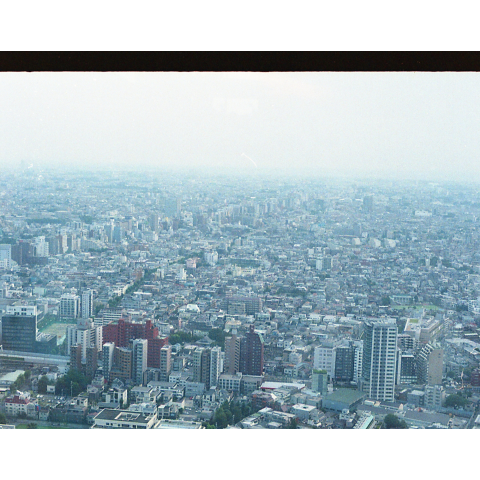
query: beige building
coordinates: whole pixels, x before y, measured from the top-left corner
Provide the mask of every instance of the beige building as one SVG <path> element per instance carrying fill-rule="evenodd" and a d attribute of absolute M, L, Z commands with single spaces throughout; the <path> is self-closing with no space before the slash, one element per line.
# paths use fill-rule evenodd
<path fill-rule="evenodd" d="M 417 374 L 419 383 L 423 383 L 429 385 L 438 385 L 442 383 L 443 371 L 443 362 L 444 350 L 436 345 L 429 344 L 424 345 L 420 351 L 417 358 Z"/>

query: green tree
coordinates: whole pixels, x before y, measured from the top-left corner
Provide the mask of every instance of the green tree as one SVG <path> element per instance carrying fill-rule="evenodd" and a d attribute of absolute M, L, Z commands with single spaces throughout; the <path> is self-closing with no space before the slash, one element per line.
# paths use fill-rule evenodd
<path fill-rule="evenodd" d="M 216 412 L 214 419 L 215 419 L 215 423 L 218 424 L 218 428 L 226 428 L 227 424 L 228 424 L 227 417 L 224 411 L 220 408 L 219 411 Z"/>
<path fill-rule="evenodd" d="M 4 413 L 0 412 L 0 424 L 6 424 L 7 422 L 6 417 Z"/>
<path fill-rule="evenodd" d="M 32 422 L 31 422 L 27 424 L 27 429 L 36 429 L 38 428 L 36 423 Z"/>
<path fill-rule="evenodd" d="M 452 394 L 447 397 L 445 401 L 445 406 L 448 407 L 461 407 L 465 406 L 468 402 L 469 401 L 460 395 L 456 394 Z"/>
<path fill-rule="evenodd" d="M 42 394 L 45 394 L 47 391 L 48 379 L 46 376 L 42 376 L 38 381 L 38 392 Z"/>
<path fill-rule="evenodd" d="M 400 420 L 396 415 L 392 414 L 387 414 L 389 415 L 386 415 L 384 420 L 383 425 L 385 429 L 408 429 L 408 427 L 405 421 L 404 420 Z"/>
<path fill-rule="evenodd" d="M 223 329 L 217 328 L 212 328 L 208 333 L 208 337 L 213 340 L 214 340 L 216 345 L 221 347 L 222 349 L 224 348 L 226 333 Z"/>
<path fill-rule="evenodd" d="M 83 391 L 85 391 L 88 383 L 88 379 L 79 371 L 75 369 L 70 368 L 66 375 L 63 376 L 58 379 L 55 385 L 56 394 L 59 395 L 63 394 L 76 396 Z"/>
<path fill-rule="evenodd" d="M 389 296 L 386 296 L 382 297 L 380 304 L 382 306 L 387 306 L 391 304 L 391 301 Z"/>
<path fill-rule="evenodd" d="M 200 337 L 196 335 L 193 335 L 193 333 L 182 331 L 184 330 L 180 330 L 169 336 L 169 343 L 172 345 L 176 345 L 174 344 L 180 343 L 182 344 L 186 342 L 192 343 L 200 339 Z"/>

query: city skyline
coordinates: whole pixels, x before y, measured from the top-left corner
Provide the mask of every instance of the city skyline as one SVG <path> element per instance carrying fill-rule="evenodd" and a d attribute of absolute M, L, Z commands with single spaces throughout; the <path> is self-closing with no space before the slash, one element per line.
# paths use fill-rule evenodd
<path fill-rule="evenodd" d="M 4 94 L 0 100 L 0 137 L 3 146 L 0 161 L 7 169 L 32 166 L 37 170 L 53 168 L 73 171 L 88 170 L 144 170 L 159 172 L 172 169 L 263 175 L 274 173 L 288 175 L 379 177 L 392 179 L 480 181 L 480 144 L 476 134 L 480 121 L 480 76 L 475 72 L 217 72 L 33 72 L 2 72 L 0 76 L 0 86 Z"/>

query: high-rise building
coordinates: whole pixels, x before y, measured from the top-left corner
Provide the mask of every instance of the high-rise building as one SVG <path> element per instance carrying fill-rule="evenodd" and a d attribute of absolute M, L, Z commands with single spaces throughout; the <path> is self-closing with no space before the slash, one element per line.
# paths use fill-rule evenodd
<path fill-rule="evenodd" d="M 213 348 L 197 348 L 193 355 L 193 365 L 194 381 L 204 384 L 206 390 L 217 386 L 219 376 L 222 372 L 222 359 L 220 347 L 215 347 Z"/>
<path fill-rule="evenodd" d="M 416 362 L 415 355 L 411 351 L 407 351 L 397 350 L 397 365 L 396 384 L 415 384 L 417 381 L 416 366 Z"/>
<path fill-rule="evenodd" d="M 138 385 L 143 385 L 144 374 L 147 369 L 147 363 L 148 341 L 145 339 L 134 339 L 132 345 L 133 354 L 132 357 L 132 378 L 134 382 Z"/>
<path fill-rule="evenodd" d="M 2 318 L 2 344 L 4 350 L 10 350 L 26 352 L 36 352 L 37 326 L 37 310 L 36 306 L 6 306 L 6 313 Z"/>
<path fill-rule="evenodd" d="M 12 246 L 9 244 L 0 244 L 0 269 L 3 265 L 3 267 L 8 269 L 11 268 L 11 263 L 12 259 L 11 252 Z"/>
<path fill-rule="evenodd" d="M 363 340 L 363 359 L 362 388 L 363 392 L 367 394 L 368 398 L 384 401 L 394 401 L 394 391 L 396 375 L 396 357 L 398 328 L 394 319 L 378 319 L 365 321 Z"/>
<path fill-rule="evenodd" d="M 224 372 L 231 375 L 237 373 L 240 367 L 240 339 L 235 333 L 230 337 L 225 338 L 225 359 Z"/>
<path fill-rule="evenodd" d="M 354 368 L 353 381 L 358 383 L 361 378 L 362 374 L 363 351 L 363 340 L 353 341 L 354 353 Z"/>
<path fill-rule="evenodd" d="M 159 218 L 158 214 L 152 213 L 149 217 L 149 226 L 150 228 L 153 232 L 157 232 L 159 229 Z"/>
<path fill-rule="evenodd" d="M 82 370 L 82 350 L 81 345 L 74 345 L 70 347 L 70 368 L 73 369 L 80 371 Z"/>
<path fill-rule="evenodd" d="M 117 378 L 123 381 L 132 380 L 132 373 L 133 353 L 132 349 L 123 347 L 115 347 L 113 368 L 110 371 L 109 378 L 113 379 Z"/>
<path fill-rule="evenodd" d="M 210 389 L 210 367 L 211 353 L 210 349 L 206 348 L 198 348 L 194 351 L 193 358 L 193 365 L 194 381 L 204 384 L 206 390 Z"/>
<path fill-rule="evenodd" d="M 369 212 L 369 213 L 373 211 L 373 197 L 372 195 L 368 195 L 363 198 L 363 209 L 365 212 Z"/>
<path fill-rule="evenodd" d="M 334 378 L 335 374 L 336 352 L 337 347 L 332 343 L 326 343 L 322 345 L 315 348 L 314 353 L 314 368 L 320 370 L 326 370 L 330 379 Z"/>
<path fill-rule="evenodd" d="M 89 319 L 79 318 L 76 325 L 68 325 L 66 331 L 66 341 L 68 352 L 73 345 L 80 345 L 82 354 L 81 356 L 82 360 L 82 364 L 85 364 L 87 360 L 87 349 L 91 347 L 95 348 L 99 351 L 102 350 L 102 331 L 103 327 L 100 325 L 96 325 Z"/>
<path fill-rule="evenodd" d="M 245 296 L 227 296 L 223 302 L 223 306 L 228 312 L 228 308 L 231 303 L 241 303 L 245 304 L 245 313 L 248 315 L 254 315 L 257 313 L 262 311 L 263 305 L 262 299 L 260 297 L 252 296 L 253 297 Z"/>
<path fill-rule="evenodd" d="M 114 362 L 114 358 L 115 344 L 112 342 L 108 342 L 103 345 L 102 352 L 102 365 L 103 375 L 108 382 L 110 379 L 110 373 L 113 367 Z"/>
<path fill-rule="evenodd" d="M 34 239 L 35 253 L 37 257 L 48 257 L 49 253 L 49 246 L 48 242 L 45 241 L 45 236 L 39 236 Z"/>
<path fill-rule="evenodd" d="M 328 375 L 326 370 L 320 370 L 314 369 L 312 375 L 312 390 L 320 393 L 325 395 L 328 391 Z"/>
<path fill-rule="evenodd" d="M 221 353 L 221 347 L 212 347 L 210 354 L 210 387 L 217 387 L 218 379 L 223 369 Z"/>
<path fill-rule="evenodd" d="M 11 252 L 11 258 L 19 265 L 24 265 L 29 263 L 30 259 L 34 253 L 34 248 L 32 244 L 24 240 L 20 240 L 18 244 L 12 245 Z"/>
<path fill-rule="evenodd" d="M 353 380 L 354 374 L 354 349 L 353 345 L 345 345 L 343 346 L 339 346 L 336 348 L 335 361 L 335 380 L 342 382 L 349 382 Z"/>
<path fill-rule="evenodd" d="M 438 385 L 442 383 L 443 371 L 443 360 L 444 350 L 437 345 L 435 345 L 428 343 L 420 349 L 417 355 L 417 360 L 416 364 L 418 381 L 420 383 L 430 385 Z"/>
<path fill-rule="evenodd" d="M 204 258 L 206 263 L 211 266 L 215 266 L 217 264 L 218 260 L 218 253 L 215 251 L 206 251 L 204 254 Z"/>
<path fill-rule="evenodd" d="M 443 385 L 425 385 L 425 392 L 424 403 L 425 407 L 432 409 L 437 410 L 441 408 L 445 398 L 445 391 Z"/>
<path fill-rule="evenodd" d="M 95 347 L 87 347 L 86 352 L 86 358 L 85 375 L 89 378 L 94 378 L 98 365 L 98 349 Z"/>
<path fill-rule="evenodd" d="M 114 225 L 112 236 L 112 243 L 121 243 L 124 237 L 124 230 L 122 226 L 118 225 L 116 225 L 115 227 Z"/>
<path fill-rule="evenodd" d="M 180 215 L 181 209 L 181 205 L 182 201 L 181 197 L 173 197 L 169 198 L 165 198 L 164 205 L 164 213 L 166 217 L 172 218 L 177 217 Z"/>
<path fill-rule="evenodd" d="M 160 353 L 160 381 L 168 381 L 170 373 L 172 369 L 171 358 L 172 347 L 170 345 L 166 345 L 161 348 Z"/>
<path fill-rule="evenodd" d="M 148 368 L 160 368 L 160 356 L 161 348 L 168 343 L 168 337 L 159 337 L 158 328 L 153 326 L 152 321 L 148 320 L 144 323 L 136 323 L 128 322 L 121 318 L 115 323 L 111 323 L 103 327 L 103 342 L 113 342 L 117 346 L 127 347 L 131 339 L 140 338 L 144 338 L 148 340 L 148 355 L 147 364 Z"/>
<path fill-rule="evenodd" d="M 76 319 L 79 315 L 80 297 L 74 294 L 63 294 L 60 299 L 59 314 L 60 319 Z"/>
<path fill-rule="evenodd" d="M 93 291 L 91 290 L 87 290 L 82 293 L 81 298 L 81 317 L 84 318 L 89 318 L 93 316 Z"/>
<path fill-rule="evenodd" d="M 262 335 L 255 332 L 253 325 L 250 325 L 249 330 L 240 342 L 240 372 L 244 375 L 254 375 L 259 376 L 263 375 L 264 355 L 264 341 Z"/>

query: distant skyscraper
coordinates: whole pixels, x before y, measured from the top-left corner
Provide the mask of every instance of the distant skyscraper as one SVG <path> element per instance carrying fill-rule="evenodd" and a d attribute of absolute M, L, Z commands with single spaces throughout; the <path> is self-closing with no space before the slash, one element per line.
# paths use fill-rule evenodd
<path fill-rule="evenodd" d="M 122 226 L 118 225 L 117 225 L 113 228 L 112 241 L 114 243 L 121 243 L 124 237 L 124 230 Z"/>
<path fill-rule="evenodd" d="M 364 197 L 363 202 L 363 210 L 366 212 L 372 212 L 373 210 L 373 197 L 372 195 L 368 195 Z"/>
<path fill-rule="evenodd" d="M 49 254 L 49 246 L 48 242 L 45 241 L 45 236 L 39 236 L 34 239 L 34 244 L 36 251 L 36 256 L 39 257 L 47 257 Z"/>
<path fill-rule="evenodd" d="M 164 209 L 164 215 L 170 218 L 178 217 L 180 215 L 181 209 L 181 205 L 182 201 L 181 197 L 173 197 L 169 198 L 166 198 L 165 200 Z"/>
<path fill-rule="evenodd" d="M 379 319 L 365 322 L 363 341 L 363 364 L 362 389 L 367 395 L 370 398 L 383 401 L 394 401 L 394 390 L 396 374 L 396 362 L 397 336 L 398 330 L 394 319 Z"/>
<path fill-rule="evenodd" d="M 157 232 L 159 229 L 159 215 L 154 213 L 149 216 L 149 225 L 150 229 L 154 232 Z"/>

